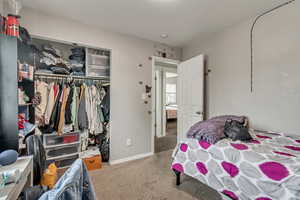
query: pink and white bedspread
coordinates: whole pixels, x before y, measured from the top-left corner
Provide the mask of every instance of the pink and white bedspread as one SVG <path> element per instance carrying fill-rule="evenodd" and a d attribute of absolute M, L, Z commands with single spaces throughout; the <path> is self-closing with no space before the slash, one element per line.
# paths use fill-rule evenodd
<path fill-rule="evenodd" d="M 174 160 L 172 164 L 172 169 L 193 177 L 216 190 L 222 194 L 232 199 L 253 200 L 300 200 L 300 140 L 294 139 L 290 137 L 283 136 L 283 134 L 276 134 L 253 132 L 252 135 L 254 140 L 250 142 L 234 142 L 228 139 L 224 139 L 213 145 L 203 141 L 199 141 L 195 139 L 187 139 L 181 142 L 174 151 L 173 156 Z"/>

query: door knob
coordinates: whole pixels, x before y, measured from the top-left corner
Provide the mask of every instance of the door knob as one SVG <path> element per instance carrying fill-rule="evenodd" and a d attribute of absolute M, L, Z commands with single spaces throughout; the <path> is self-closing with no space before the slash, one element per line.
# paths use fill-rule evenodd
<path fill-rule="evenodd" d="M 203 112 L 199 111 L 197 111 L 196 114 L 199 115 L 203 115 Z"/>

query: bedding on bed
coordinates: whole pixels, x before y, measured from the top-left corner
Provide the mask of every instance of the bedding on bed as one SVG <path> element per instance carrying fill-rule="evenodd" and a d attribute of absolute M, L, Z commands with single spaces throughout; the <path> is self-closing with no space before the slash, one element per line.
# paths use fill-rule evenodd
<path fill-rule="evenodd" d="M 174 151 L 173 158 L 172 169 L 193 177 L 232 199 L 253 200 L 275 200 L 280 199 L 293 200 L 300 199 L 300 138 L 299 140 L 284 136 L 283 134 L 251 132 L 253 139 L 251 142 L 234 142 L 229 139 L 223 139 L 213 145 L 203 140 L 189 139 L 182 141 Z"/>
<path fill-rule="evenodd" d="M 170 119 L 177 119 L 177 112 L 178 108 L 177 105 L 169 105 L 167 106 L 166 107 L 166 116 L 167 120 Z"/>
<path fill-rule="evenodd" d="M 227 120 L 233 120 L 237 121 L 241 123 L 244 123 L 247 118 L 247 117 L 243 116 L 225 115 L 221 116 L 219 116 L 203 121 L 201 121 L 193 125 L 189 130 L 187 134 L 188 139 L 189 138 L 195 138 L 199 140 L 204 140 L 212 144 L 214 144 L 220 140 L 225 137 L 224 132 L 224 127 Z"/>

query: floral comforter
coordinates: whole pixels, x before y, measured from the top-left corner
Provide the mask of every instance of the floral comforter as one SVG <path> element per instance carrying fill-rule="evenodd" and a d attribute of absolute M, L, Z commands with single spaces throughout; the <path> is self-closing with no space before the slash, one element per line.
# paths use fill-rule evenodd
<path fill-rule="evenodd" d="M 181 142 L 174 151 L 173 155 L 174 159 L 171 168 L 195 178 L 213 188 L 222 194 L 232 199 L 253 200 L 293 200 L 300 199 L 300 140 L 293 138 L 284 136 L 283 134 L 265 133 L 253 132 L 252 135 L 254 139 L 250 142 L 234 142 L 228 139 L 224 139 L 213 145 L 203 141 L 199 141 L 195 139 L 187 139 Z"/>

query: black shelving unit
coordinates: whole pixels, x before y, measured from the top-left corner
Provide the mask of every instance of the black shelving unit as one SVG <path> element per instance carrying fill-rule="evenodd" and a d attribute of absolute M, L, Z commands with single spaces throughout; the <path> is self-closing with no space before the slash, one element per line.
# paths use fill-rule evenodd
<path fill-rule="evenodd" d="M 29 116 L 28 116 L 27 120 L 31 123 L 34 124 L 35 122 L 35 118 L 34 116 L 35 110 L 32 103 L 30 103 L 32 99 L 33 99 L 35 94 L 34 85 L 34 81 L 29 79 L 25 79 L 23 78 L 22 80 L 18 82 L 18 87 L 24 88 L 23 89 L 24 91 L 27 96 L 29 97 L 30 101 L 30 102 L 23 104 L 18 106 L 19 110 L 18 111 L 19 113 L 22 112 L 23 109 L 26 108 Z"/>
<path fill-rule="evenodd" d="M 18 128 L 17 124 L 18 118 L 18 81 L 17 69 L 18 51 L 18 43 L 17 38 L 3 35 L 0 35 L 0 151 L 8 149 L 13 149 L 18 151 Z"/>

